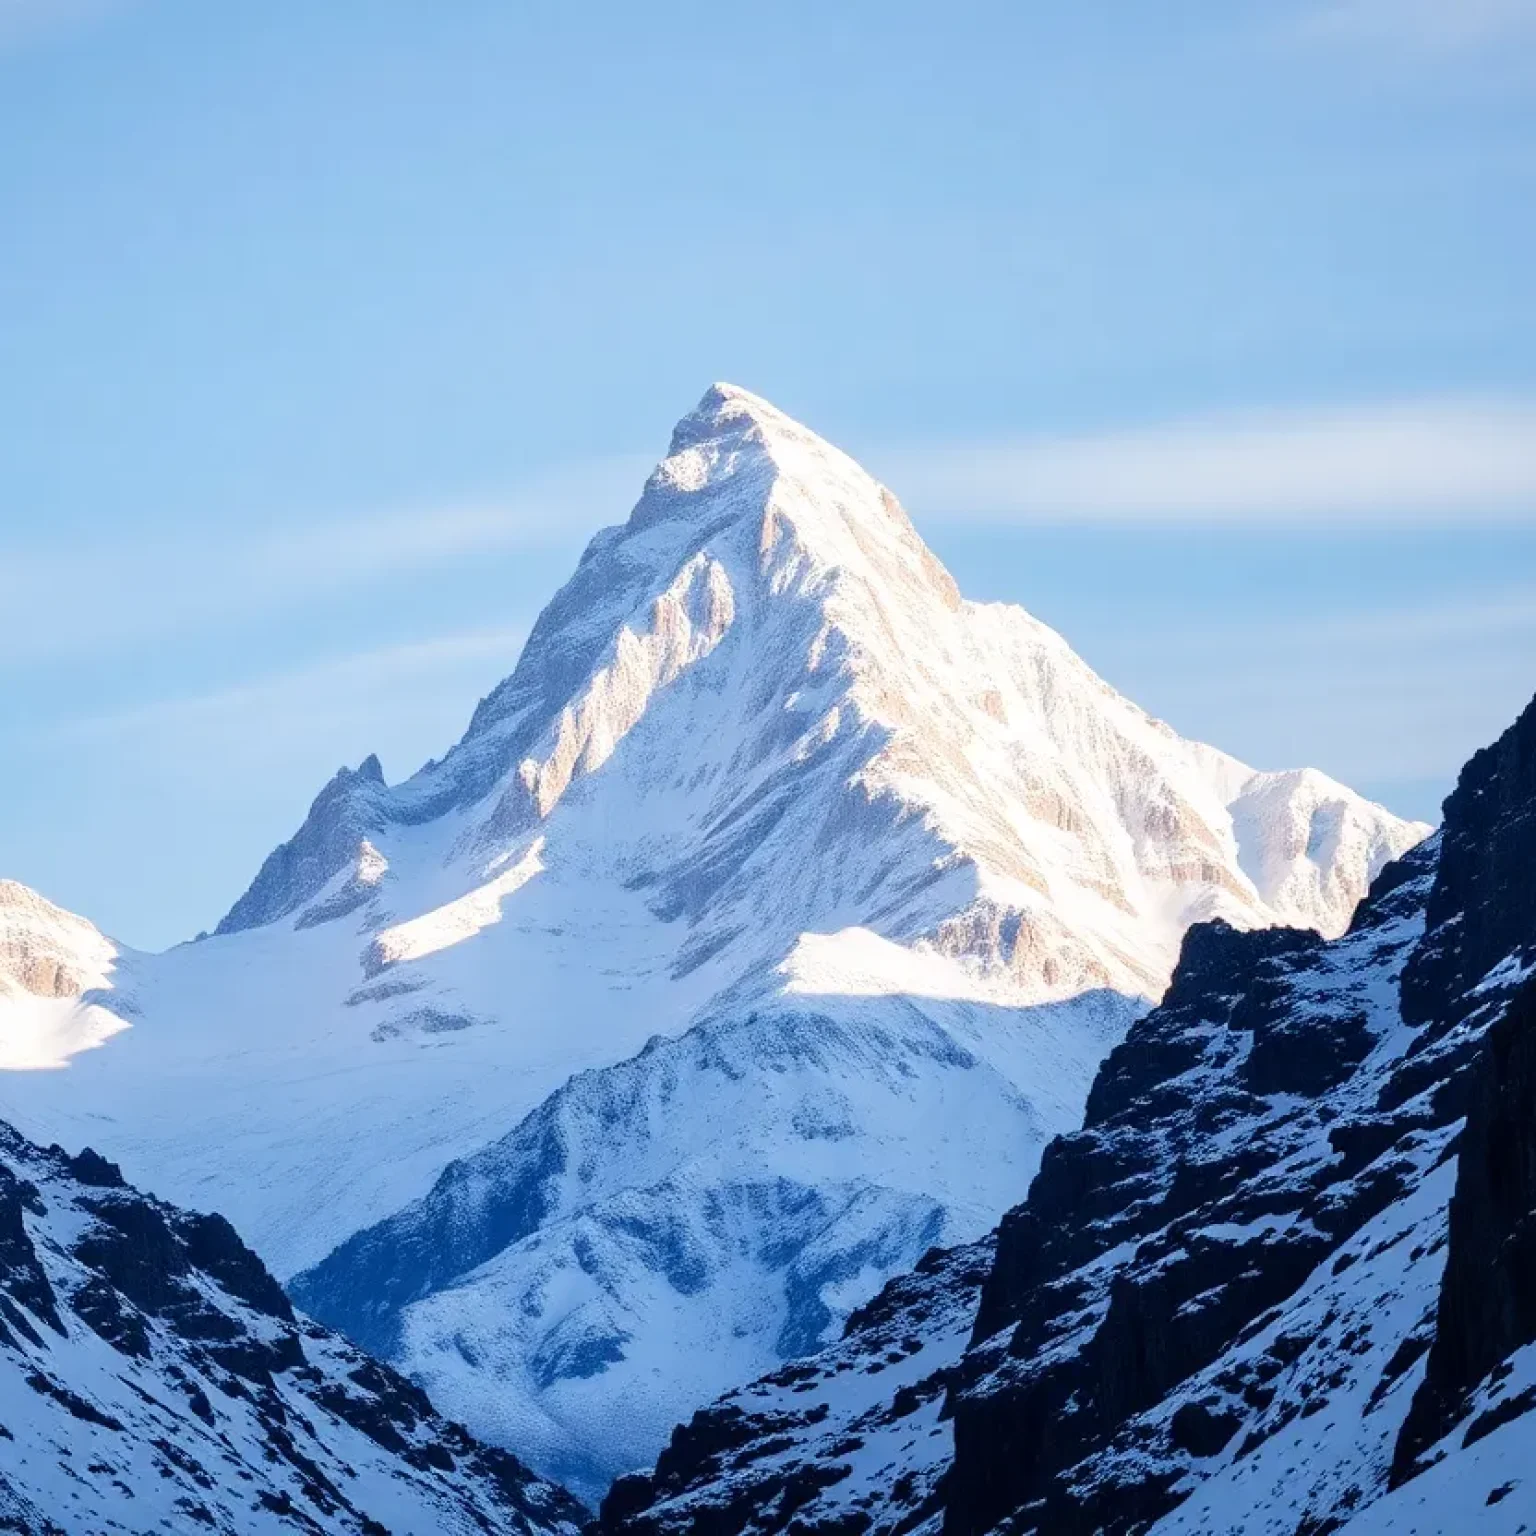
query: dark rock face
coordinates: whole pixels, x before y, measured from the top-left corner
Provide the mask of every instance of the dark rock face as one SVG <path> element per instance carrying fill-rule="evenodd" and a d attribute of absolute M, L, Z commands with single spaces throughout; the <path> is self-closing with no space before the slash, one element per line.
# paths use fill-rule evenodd
<path fill-rule="evenodd" d="M 1126 1532 L 1146 1529 L 1188 1498 L 1215 1458 L 1234 1479 L 1245 1456 L 1356 1391 L 1357 1359 L 1379 1372 L 1365 1410 L 1398 1402 L 1427 1346 L 1427 1370 L 1397 1442 L 1394 1478 L 1410 1476 L 1423 1452 L 1472 1410 L 1474 1390 L 1536 1330 L 1536 982 L 1510 1000 L 1536 949 L 1536 704 L 1506 735 L 1470 761 L 1447 805 L 1444 833 L 1381 874 L 1346 937 L 1327 945 L 1312 935 L 1193 929 L 1166 1000 L 1107 1059 L 1090 1096 L 1084 1129 L 1048 1147 L 1027 1202 L 1004 1218 L 973 1341 L 951 1392 L 956 1457 L 945 1500 L 947 1532 Z M 1386 1251 L 1413 1236 L 1399 1269 L 1423 1274 L 1446 1239 L 1429 1184 L 1456 1149 L 1456 1121 L 1467 1113 L 1440 1305 L 1376 1365 L 1370 1285 L 1388 1290 Z M 1314 1498 L 1296 1529 L 1332 1530 L 1357 1503 L 1385 1491 L 1364 1449 L 1346 1487 Z M 1402 1420 L 1401 1410 L 1355 1430 L 1366 1447 Z M 1291 1313 L 1314 1321 L 1286 1334 Z"/>
<path fill-rule="evenodd" d="M 42 1150 L 0 1124 L 0 1385 L 8 1402 L 25 1393 L 26 1411 L 0 1426 L 0 1530 L 89 1533 L 133 1529 L 248 1529 L 257 1506 L 284 1528 L 313 1533 L 383 1531 L 369 1507 L 389 1514 L 395 1532 L 504 1531 L 574 1535 L 586 1514 L 578 1503 L 504 1452 L 479 1445 L 460 1427 L 440 1418 L 419 1388 L 294 1312 L 283 1290 L 222 1217 L 183 1212 L 127 1187 L 115 1166 L 89 1149 L 72 1158 L 57 1148 Z"/>
<path fill-rule="evenodd" d="M 1392 1469 L 1395 1482 L 1410 1477 L 1424 1452 L 1468 1416 L 1473 1390 L 1518 1349 L 1536 1341 L 1536 981 L 1529 981 L 1517 994 L 1506 1013 L 1489 1031 L 1475 1076 L 1460 1152 L 1456 1190 L 1450 1209 L 1450 1239 L 1434 1334 L 1424 1378 L 1398 1440 Z M 1535 1399 L 1520 1406 L 1521 1413 L 1536 1408 Z"/>
<path fill-rule="evenodd" d="M 1173 1167 L 1171 1183 L 1159 1126 L 1198 1112 L 1207 1126 L 1230 1124 L 1258 1106 L 1238 1071 L 1220 1094 L 1210 1095 L 1188 1075 L 1218 1059 L 1235 1063 L 1241 1042 L 1229 1029 L 1213 1033 L 1212 1018 L 1229 1019 L 1240 1005 L 1249 1026 L 1265 1027 L 1264 1008 L 1245 988 L 1252 979 L 1255 994 L 1266 994 L 1278 1028 L 1283 1012 L 1273 991 L 1288 962 L 1314 954 L 1323 943 L 1316 934 L 1284 929 L 1244 933 L 1218 922 L 1191 929 L 1162 1007 L 1137 1024 L 1104 1061 L 1089 1094 L 1083 1130 L 1049 1144 L 1026 1203 L 1007 1213 L 999 1226 L 996 1264 L 984 1286 L 974 1336 L 979 1341 L 1029 1317 L 1039 1288 L 1089 1262 L 1119 1243 L 1156 1232 L 1173 1216 L 1190 1210 L 1264 1165 L 1262 1151 L 1253 1149 L 1238 1163 L 1189 1162 Z M 1123 1134 L 1103 1134 L 1111 1126 Z"/>
<path fill-rule="evenodd" d="M 1426 939 L 1405 969 L 1402 986 L 1402 1009 L 1408 1021 L 1442 1027 L 1456 1020 L 1472 990 L 1506 957 L 1536 948 L 1536 699 L 1498 741 L 1472 756 L 1445 804 L 1441 872 L 1428 901 Z"/>
<path fill-rule="evenodd" d="M 37 1257 L 25 1221 L 25 1214 L 38 1208 L 39 1196 L 35 1186 L 8 1167 L 0 1164 L 0 1311 L 9 1327 L 36 1344 L 41 1341 L 31 1319 L 38 1319 L 56 1332 L 62 1332 L 55 1292 Z M 0 1335 L 0 1342 L 13 1342 Z"/>
<path fill-rule="evenodd" d="M 1017 1531 L 1089 1533 L 1141 1530 L 1177 1505 L 1193 1467 L 1217 1455 L 1274 1399 L 1259 1369 L 1232 1370 L 1219 1388 L 1180 1398 L 1180 1388 L 1213 1369 L 1354 1234 L 1410 1189 L 1422 1171 L 1411 1151 L 1437 1117 L 1417 1098 L 1410 1113 L 1382 1114 L 1375 1100 L 1391 1070 L 1383 1043 L 1401 1025 L 1382 997 L 1417 937 L 1434 865 L 1432 845 L 1384 873 L 1350 935 L 1330 945 L 1305 932 L 1238 933 L 1219 924 L 1192 930 L 1165 1002 L 1138 1024 L 1105 1063 L 1090 1097 L 1084 1130 L 1049 1147 L 1028 1200 L 1001 1224 L 996 1267 L 986 1282 L 974 1340 L 952 1393 L 956 1460 L 947 1491 L 946 1528 L 952 1532 L 987 1532 L 1006 1518 Z"/>
<path fill-rule="evenodd" d="M 1454 1107 L 1467 1114 L 1450 1217 L 1449 1249 L 1427 1369 L 1395 1448 L 1392 1476 L 1399 1484 L 1413 1474 L 1425 1452 L 1468 1415 L 1474 1390 L 1517 1349 L 1536 1340 L 1536 983 L 1528 980 L 1536 960 L 1536 705 L 1534 700 L 1509 732 L 1469 760 L 1447 805 L 1442 875 L 1429 899 L 1430 932 L 1404 972 L 1403 1012 L 1425 1024 L 1423 1055 L 1452 1059 L 1456 1067 Z M 1491 1015 L 1495 1020 L 1484 1035 L 1476 1026 Z"/>

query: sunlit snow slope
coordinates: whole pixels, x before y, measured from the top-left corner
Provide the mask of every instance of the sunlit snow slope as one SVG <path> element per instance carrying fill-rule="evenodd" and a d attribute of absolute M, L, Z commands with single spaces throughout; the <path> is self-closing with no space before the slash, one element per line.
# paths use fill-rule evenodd
<path fill-rule="evenodd" d="M 1014 606 L 967 604 L 889 492 L 834 448 L 746 391 L 717 385 L 683 421 L 627 523 L 602 531 L 536 625 L 522 657 L 445 759 L 390 787 L 375 759 L 337 775 L 210 939 L 119 965 L 117 1012 L 134 1026 L 59 1071 L 0 1080 L 0 1107 L 31 1133 L 103 1145 L 161 1195 L 228 1214 L 315 1311 L 417 1371 L 448 1410 L 591 1492 L 621 1468 L 650 1460 L 671 1423 L 708 1397 L 830 1337 L 841 1317 L 931 1244 L 979 1237 L 1026 1181 L 1045 1139 L 1076 1124 L 1097 1061 L 1166 980 L 1187 924 L 1218 915 L 1241 927 L 1289 921 L 1338 932 L 1376 869 L 1424 834 L 1313 771 L 1264 775 L 1175 733 L 1113 692 L 1051 631 Z"/>
<path fill-rule="evenodd" d="M 106 984 L 119 956 L 116 947 L 87 921 L 57 906 L 15 881 L 0 879 L 0 1070 L 23 1070 L 61 1066 L 77 1053 L 97 1045 L 126 1026 L 122 1014 L 97 1005 L 92 991 Z"/>

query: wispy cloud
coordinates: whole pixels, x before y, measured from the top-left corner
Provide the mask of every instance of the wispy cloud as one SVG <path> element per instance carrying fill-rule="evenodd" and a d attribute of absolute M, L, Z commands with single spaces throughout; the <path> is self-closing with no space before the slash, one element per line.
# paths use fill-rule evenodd
<path fill-rule="evenodd" d="M 133 0 L 0 0 L 0 52 L 42 42 L 89 26 L 126 7 Z"/>
<path fill-rule="evenodd" d="M 1113 632 L 1087 652 L 1117 686 L 1188 734 L 1212 741 L 1261 768 L 1318 765 L 1358 790 L 1431 779 L 1447 791 L 1467 753 L 1497 736 L 1536 693 L 1536 587 L 1527 584 L 1492 590 L 1479 597 L 1287 619 L 1243 620 L 1175 614 L 1140 633 Z M 1420 801 L 1401 809 L 1432 816 L 1435 804 Z"/>
<path fill-rule="evenodd" d="M 898 447 L 872 454 L 870 462 L 921 520 L 991 525 L 1215 525 L 1295 528 L 1536 525 L 1536 404 L 1518 400 L 1391 403 L 1321 411 L 1235 415 L 1078 435 Z M 8 619 L 0 666 L 96 654 L 102 647 L 189 634 L 362 591 L 469 559 L 522 549 L 572 555 L 594 528 L 625 516 L 650 466 L 645 458 L 621 457 L 553 470 L 493 499 L 247 531 L 204 526 L 180 539 L 71 546 L 44 544 L 0 546 L 0 605 Z"/>
<path fill-rule="evenodd" d="M 1307 13 L 1302 27 L 1306 36 L 1318 41 L 1382 46 L 1419 51 L 1469 50 L 1516 41 L 1536 41 L 1536 0 L 1331 0 Z"/>
<path fill-rule="evenodd" d="M 159 769 L 185 773 L 198 785 L 218 781 L 222 763 L 239 762 L 244 773 L 301 756 L 315 787 L 337 766 L 377 749 L 399 774 L 407 773 L 461 734 L 475 700 L 511 670 L 528 632 L 526 624 L 450 634 L 315 660 L 297 668 L 235 680 L 214 689 L 160 699 L 125 710 L 59 720 L 40 731 L 42 747 L 108 749 L 114 756 L 143 757 Z"/>
<path fill-rule="evenodd" d="M 43 656 L 88 654 L 105 644 L 170 634 L 280 610 L 479 555 L 545 546 L 559 548 L 577 545 L 597 527 L 625 515 L 650 465 L 644 460 L 617 458 L 550 471 L 507 494 L 487 501 L 331 519 L 299 526 L 223 532 L 207 526 L 181 539 L 62 547 L 52 544 L 0 548 L 0 604 L 7 616 L 7 645 L 0 662 L 24 663 Z"/>
<path fill-rule="evenodd" d="M 997 524 L 1144 523 L 1338 527 L 1536 525 L 1536 403 L 1516 402 L 1434 401 L 1359 406 L 1328 411 L 1229 416 L 1094 434 L 896 450 L 877 456 L 877 468 L 914 512 L 933 518 Z"/>

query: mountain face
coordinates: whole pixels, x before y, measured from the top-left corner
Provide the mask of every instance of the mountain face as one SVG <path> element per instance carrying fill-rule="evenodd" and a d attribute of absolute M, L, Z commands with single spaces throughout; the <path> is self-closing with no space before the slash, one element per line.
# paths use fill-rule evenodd
<path fill-rule="evenodd" d="M 1528 1530 L 1536 1490 L 1529 1473 L 1536 1422 L 1536 701 L 1500 741 L 1471 760 L 1446 805 L 1443 832 L 1383 871 L 1343 937 L 1206 924 L 1190 930 L 1168 994 L 1106 1058 L 1089 1093 L 1083 1127 L 1047 1146 L 1025 1202 L 1005 1215 L 992 1246 L 933 1254 L 854 1317 L 831 1349 L 723 1398 L 676 1430 L 652 1473 L 619 1479 L 603 1504 L 604 1536 L 795 1532 L 1098 1533 L 1429 1533 Z"/>
<path fill-rule="evenodd" d="M 179 1211 L 126 1186 L 117 1167 L 89 1149 L 72 1158 L 56 1147 L 45 1151 L 0 1124 L 0 1528 L 36 1536 L 81 1536 L 151 1530 L 439 1535 L 493 1532 L 576 1536 L 586 1515 L 580 1505 L 504 1452 L 480 1445 L 436 1413 L 419 1388 L 294 1311 L 280 1286 L 222 1218 Z"/>
<path fill-rule="evenodd" d="M 966 603 L 889 492 L 836 450 L 745 391 L 717 385 L 682 423 L 627 523 L 601 532 L 535 627 L 520 661 L 445 758 L 390 786 L 375 758 L 337 775 L 209 940 L 119 961 L 107 998 L 134 1026 L 57 1072 L 0 1081 L 4 1108 L 32 1135 L 107 1141 L 132 1173 L 171 1198 L 228 1211 L 306 1308 L 401 1364 L 458 1418 L 589 1493 L 656 1455 L 671 1424 L 723 1390 L 834 1339 L 845 1316 L 931 1247 L 979 1240 L 1014 1198 L 1052 1134 L 1075 1127 L 1097 1063 L 1164 986 L 1189 923 L 1218 917 L 1243 930 L 1291 921 L 1337 934 L 1374 874 L 1424 834 L 1311 770 L 1266 775 L 1179 736 L 1113 692 L 1052 632 L 1015 607 Z"/>

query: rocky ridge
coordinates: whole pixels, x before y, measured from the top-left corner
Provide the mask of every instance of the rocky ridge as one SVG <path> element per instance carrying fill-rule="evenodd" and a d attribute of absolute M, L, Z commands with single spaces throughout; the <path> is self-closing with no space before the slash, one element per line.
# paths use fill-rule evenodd
<path fill-rule="evenodd" d="M 145 1530 L 336 1533 L 360 1536 L 519 1533 L 524 1536 L 577 1536 L 586 1512 L 562 1490 L 539 1479 L 510 1454 L 480 1444 L 438 1414 L 418 1387 L 293 1310 L 282 1289 L 222 1217 L 184 1212 L 126 1186 L 117 1167 L 88 1148 L 76 1156 L 37 1146 L 0 1124 L 0 1525 L 33 1536 L 81 1536 Z"/>
<path fill-rule="evenodd" d="M 816 1532 L 1222 1533 L 1517 1531 L 1536 1494 L 1525 1472 L 1536 1429 L 1536 1313 L 1531 1312 L 1536 1108 L 1536 702 L 1498 743 L 1470 761 L 1446 807 L 1443 833 L 1382 872 L 1345 936 L 1207 925 L 1190 930 L 1168 994 L 1106 1058 L 1089 1093 L 1083 1128 L 1048 1145 L 1026 1201 L 1003 1219 L 983 1282 L 968 1290 L 969 1260 L 933 1254 L 924 1276 L 891 1283 L 877 1322 L 857 1317 L 832 1349 L 720 1401 L 677 1429 L 653 1473 L 619 1481 L 602 1508 L 604 1536 Z M 976 1295 L 970 1338 L 960 1341 L 952 1312 L 934 1325 L 914 1298 L 944 1288 L 947 1265 L 961 1312 Z M 935 1364 L 919 1390 L 897 1375 L 903 1350 Z"/>

